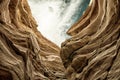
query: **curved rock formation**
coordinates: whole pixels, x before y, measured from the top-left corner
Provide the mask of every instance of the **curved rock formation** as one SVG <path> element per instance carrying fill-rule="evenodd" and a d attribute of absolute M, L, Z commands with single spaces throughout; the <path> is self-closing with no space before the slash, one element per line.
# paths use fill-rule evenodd
<path fill-rule="evenodd" d="M 41 35 L 41 33 L 37 30 L 37 26 L 36 22 L 32 16 L 30 9 L 26 0 L 0 0 L 0 80 L 63 80 L 64 76 L 64 70 L 68 80 L 120 80 L 120 62 L 119 64 L 120 58 L 120 0 L 92 0 L 91 4 L 86 11 L 79 21 L 70 28 L 67 33 L 73 37 L 69 39 L 62 43 L 61 49 Z"/>
<path fill-rule="evenodd" d="M 92 2 L 80 20 L 69 29 L 67 33 L 73 37 L 69 39 L 62 43 L 61 50 L 61 57 L 64 65 L 66 69 L 66 75 L 68 79 L 69 80 L 120 80 L 120 37 L 120 0 L 92 0 Z"/>
<path fill-rule="evenodd" d="M 57 78 L 62 78 L 64 72 L 64 68 L 62 64 L 62 62 L 59 56 L 60 48 L 51 42 L 41 35 L 41 33 L 37 30 L 37 26 L 36 22 L 32 16 L 31 13 L 30 9 L 26 0 L 0 0 L 0 80 L 57 80 Z M 55 67 L 58 66 L 60 67 Z"/>

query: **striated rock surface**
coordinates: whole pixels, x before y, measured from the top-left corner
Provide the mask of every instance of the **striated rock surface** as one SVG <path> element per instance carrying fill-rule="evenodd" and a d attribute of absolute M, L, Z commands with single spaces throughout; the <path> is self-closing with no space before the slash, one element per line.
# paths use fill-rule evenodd
<path fill-rule="evenodd" d="M 73 37 L 69 39 L 62 43 L 61 50 L 61 56 L 63 63 L 64 67 L 66 68 L 66 72 L 65 72 L 68 79 L 69 80 L 120 80 L 120 37 L 120 0 L 92 0 L 92 2 L 80 20 L 69 29 L 67 33 Z"/>
<path fill-rule="evenodd" d="M 41 35 L 41 33 L 37 30 L 37 26 L 36 22 L 32 16 L 31 13 L 30 9 L 26 0 L 0 0 L 0 80 L 54 80 L 61 79 L 64 75 L 64 68 L 62 64 L 62 62 L 59 56 L 60 50 L 60 48 L 51 42 Z"/>
<path fill-rule="evenodd" d="M 120 80 L 120 25 L 120 0 L 92 0 L 91 4 L 86 11 L 79 21 L 70 28 L 67 33 L 73 37 L 67 40 L 61 45 L 61 49 L 53 43 L 45 38 L 41 34 L 37 29 L 37 25 L 36 22 L 32 16 L 30 9 L 28 5 L 27 0 L 0 0 L 0 80 L 65 80 L 64 71 L 66 76 L 68 80 Z"/>

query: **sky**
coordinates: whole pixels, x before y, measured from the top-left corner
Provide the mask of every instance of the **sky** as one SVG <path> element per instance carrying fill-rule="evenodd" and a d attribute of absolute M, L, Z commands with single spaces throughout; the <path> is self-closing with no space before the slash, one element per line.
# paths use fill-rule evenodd
<path fill-rule="evenodd" d="M 60 46 L 62 42 L 63 42 L 67 39 L 71 37 L 70 36 L 66 34 L 66 31 L 79 19 L 86 9 L 89 4 L 90 0 L 28 0 L 28 2 L 30 6 L 32 13 L 38 24 L 38 29 L 42 34 L 44 36 L 48 39 L 50 40 L 59 46 Z"/>

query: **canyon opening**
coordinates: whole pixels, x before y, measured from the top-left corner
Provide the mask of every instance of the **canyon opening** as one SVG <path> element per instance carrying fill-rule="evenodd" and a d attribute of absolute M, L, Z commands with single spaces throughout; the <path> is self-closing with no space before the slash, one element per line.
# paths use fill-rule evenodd
<path fill-rule="evenodd" d="M 90 0 L 28 0 L 30 6 L 32 11 L 32 13 L 38 24 L 38 29 L 44 36 L 45 37 L 53 42 L 59 46 L 60 46 L 63 41 L 69 38 L 70 38 L 70 36 L 66 34 L 67 30 L 79 19 L 86 9 L 88 7 Z"/>
<path fill-rule="evenodd" d="M 120 0 L 63 0 L 29 0 L 29 4 L 27 0 L 0 0 L 0 80 L 120 80 Z M 60 45 L 61 43 L 61 47 L 59 47 Z"/>

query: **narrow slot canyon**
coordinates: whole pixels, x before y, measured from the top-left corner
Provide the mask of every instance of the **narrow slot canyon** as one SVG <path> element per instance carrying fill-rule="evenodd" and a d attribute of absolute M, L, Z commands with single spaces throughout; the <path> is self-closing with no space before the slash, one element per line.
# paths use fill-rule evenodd
<path fill-rule="evenodd" d="M 62 0 L 0 0 L 0 80 L 120 80 L 120 23 L 120 0 Z"/>

